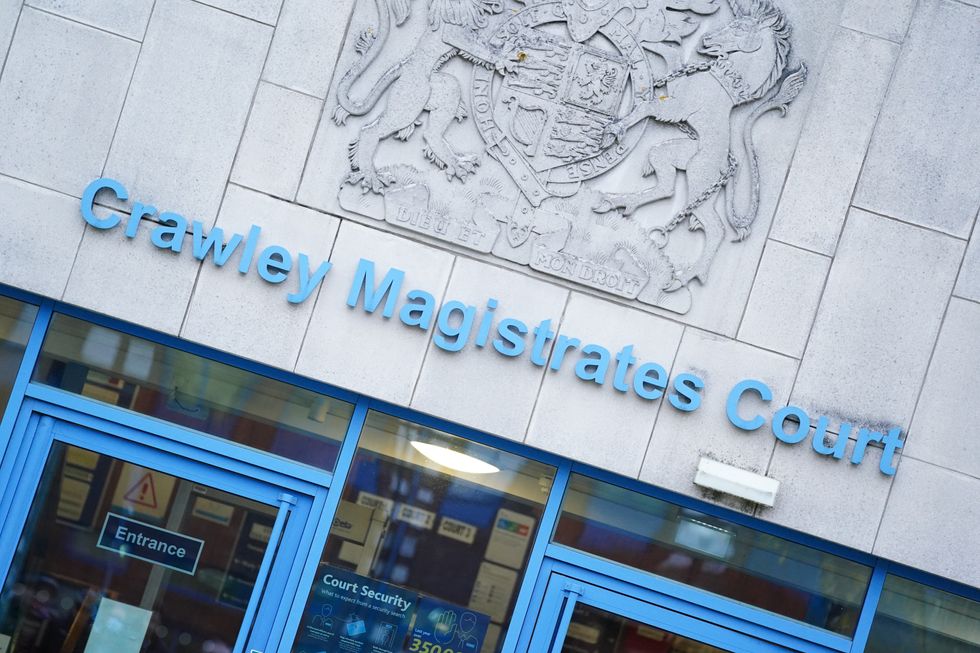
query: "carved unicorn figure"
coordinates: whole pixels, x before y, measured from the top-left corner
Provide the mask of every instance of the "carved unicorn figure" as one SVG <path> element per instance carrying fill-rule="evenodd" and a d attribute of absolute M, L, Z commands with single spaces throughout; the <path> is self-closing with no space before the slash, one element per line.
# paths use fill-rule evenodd
<path fill-rule="evenodd" d="M 727 186 L 727 219 L 739 242 L 747 237 L 758 212 L 760 191 L 759 168 L 752 137 L 752 126 L 761 115 L 776 108 L 784 112 L 799 93 L 807 77 L 804 64 L 788 75 L 786 71 L 790 47 L 790 28 L 783 13 L 769 0 L 753 0 L 746 10 L 735 0 L 729 0 L 735 15 L 733 21 L 703 36 L 699 51 L 711 59 L 684 67 L 667 57 L 669 67 L 678 71 L 667 76 L 666 85 L 656 88 L 653 98 L 638 104 L 624 117 L 607 127 L 607 142 L 622 139 L 627 129 L 647 117 L 665 123 L 678 124 L 692 136 L 663 142 L 650 150 L 643 174 L 656 176 L 656 186 L 634 193 L 602 193 L 594 211 L 603 213 L 619 209 L 628 216 L 640 206 L 673 195 L 677 169 L 686 170 L 691 202 L 664 231 L 664 236 L 687 216 L 691 228 L 705 231 L 705 245 L 697 261 L 677 272 L 673 287 L 684 286 L 696 277 L 704 284 L 711 263 L 725 235 L 725 224 L 714 208 L 715 195 Z M 732 112 L 737 106 L 755 103 L 742 129 L 741 142 L 749 167 L 750 196 L 748 210 L 740 213 L 736 207 L 736 187 L 743 183 L 738 173 L 740 159 L 732 152 Z"/>

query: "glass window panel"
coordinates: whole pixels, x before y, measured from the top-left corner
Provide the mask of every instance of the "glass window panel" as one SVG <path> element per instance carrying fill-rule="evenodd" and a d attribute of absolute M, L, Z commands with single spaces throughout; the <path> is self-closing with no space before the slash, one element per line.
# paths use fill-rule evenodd
<path fill-rule="evenodd" d="M 293 651 L 343 650 L 344 638 L 368 637 L 379 651 L 426 650 L 438 644 L 441 650 L 490 653 L 500 648 L 555 473 L 555 468 L 377 412 L 369 413 L 310 595 Z M 365 598 L 365 591 L 387 596 L 387 602 Z"/>
<path fill-rule="evenodd" d="M 980 653 L 980 603 L 931 587 L 889 574 L 886 579 L 865 651 L 872 653 L 894 653 L 898 651 L 933 651 L 947 653 Z"/>
<path fill-rule="evenodd" d="M 572 476 L 553 541 L 629 566 L 699 588 L 848 636 L 853 634 L 871 575 L 869 567 L 687 508 L 576 474 Z"/>
<path fill-rule="evenodd" d="M 328 470 L 333 469 L 353 411 L 352 404 L 170 347 L 56 313 L 48 330 L 34 377 L 36 381 L 197 430 L 247 446 Z"/>
<path fill-rule="evenodd" d="M 0 297 L 0 416 L 5 409 L 10 398 L 14 382 L 23 358 L 24 353 L 39 307 L 4 297 Z"/>
<path fill-rule="evenodd" d="M 230 652 L 235 644 L 276 517 L 276 508 L 155 470 L 139 467 L 103 454 L 56 442 L 52 448 L 12 565 L 0 594 L 0 641 L 10 653 L 175 653 Z M 194 540 L 202 541 L 199 553 L 183 561 L 179 552 L 165 554 L 146 538 L 152 535 L 173 546 L 190 546 Z M 129 529 L 118 547 L 105 535 L 128 525 Z"/>
<path fill-rule="evenodd" d="M 575 606 L 562 648 L 562 653 L 725 653 L 725 650 L 652 626 L 579 602 Z"/>

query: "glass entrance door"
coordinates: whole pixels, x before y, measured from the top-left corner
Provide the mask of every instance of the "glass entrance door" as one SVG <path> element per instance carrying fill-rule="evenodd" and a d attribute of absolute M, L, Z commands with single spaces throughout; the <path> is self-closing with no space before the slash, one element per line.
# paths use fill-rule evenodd
<path fill-rule="evenodd" d="M 309 507 L 275 486 L 48 417 L 39 419 L 32 453 L 36 463 L 26 462 L 14 507 L 6 519 L 0 555 L 0 574 L 7 570 L 0 595 L 0 653 L 225 653 L 264 648 L 264 639 L 281 603 L 269 581 L 288 573 L 296 531 L 307 521 L 301 513 Z"/>
<path fill-rule="evenodd" d="M 541 611 L 532 635 L 530 650 L 552 653 L 703 653 L 736 652 L 750 653 L 788 650 L 729 629 L 640 600 L 624 594 L 554 572 L 549 579 Z"/>

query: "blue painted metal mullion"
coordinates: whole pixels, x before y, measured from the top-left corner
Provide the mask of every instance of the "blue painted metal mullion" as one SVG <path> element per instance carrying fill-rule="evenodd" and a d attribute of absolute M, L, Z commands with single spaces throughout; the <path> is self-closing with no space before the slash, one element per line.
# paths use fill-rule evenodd
<path fill-rule="evenodd" d="M 576 591 L 570 591 L 566 588 L 562 588 L 558 593 L 564 599 L 551 644 L 550 653 L 560 653 L 564 647 L 564 644 L 574 611 L 580 592 Z"/>
<path fill-rule="evenodd" d="M 283 617 L 277 620 L 274 631 L 278 637 L 278 644 L 273 646 L 275 637 L 270 639 L 270 651 L 285 653 L 289 651 L 296 635 L 307 599 L 309 589 L 313 584 L 316 573 L 342 493 L 353 463 L 362 430 L 372 401 L 362 396 L 356 404 L 350 423 L 339 454 L 332 481 L 321 513 L 314 516 L 316 527 L 311 539 L 309 552 L 304 562 L 297 560 L 297 565 L 302 571 L 298 588 L 288 609 L 282 612 Z"/>
<path fill-rule="evenodd" d="M 20 469 L 18 481 L 10 486 L 10 497 L 8 501 L 8 507 L 3 514 L 7 537 L 0 538 L 0 573 L 5 579 L 8 575 L 22 534 L 22 527 L 26 524 L 31 506 L 43 479 L 41 473 L 51 445 L 54 420 L 48 416 L 25 420 L 32 427 L 23 452 L 23 465 Z M 16 532 L 10 533 L 11 525 L 17 526 Z M 26 474 L 30 470 L 38 470 L 33 474 Z"/>
<path fill-rule="evenodd" d="M 864 651 L 878 606 L 886 577 L 889 571 L 889 563 L 884 560 L 879 560 L 875 567 L 859 619 L 851 649 L 851 653 L 858 653 Z"/>
<path fill-rule="evenodd" d="M 556 562 L 546 556 L 539 572 L 532 585 L 533 590 L 525 618 L 520 630 L 520 636 L 517 642 L 515 651 L 528 651 L 534 630 L 541 618 L 548 584 L 548 580 L 553 572 Z"/>
<path fill-rule="evenodd" d="M 13 430 L 27 389 L 49 325 L 53 310 L 53 302 L 47 301 L 40 305 L 33 324 L 18 371 L 14 381 L 6 409 L 0 422 L 0 468 L 10 449 L 21 445 L 12 439 Z M 4 487 L 2 475 L 0 477 L 0 490 Z"/>
<path fill-rule="evenodd" d="M 562 640 L 565 633 L 560 631 L 559 625 L 565 600 L 559 588 L 563 581 L 561 576 L 550 569 L 538 578 L 543 586 L 542 598 L 535 621 L 528 636 L 526 646 L 520 651 L 533 651 L 542 653 L 550 650 L 555 640 Z"/>
<path fill-rule="evenodd" d="M 318 488 L 312 500 L 304 498 L 299 503 L 305 507 L 302 528 L 288 529 L 282 545 L 284 550 L 290 552 L 291 562 L 285 569 L 283 577 L 274 579 L 279 587 L 279 594 L 284 598 L 278 606 L 268 629 L 268 636 L 264 651 L 275 651 L 283 639 L 285 626 L 293 608 L 293 601 L 287 598 L 307 594 L 309 586 L 304 588 L 301 583 L 305 568 L 302 562 L 308 560 L 315 555 L 318 561 L 323 549 L 314 551 L 313 542 L 320 522 L 313 516 L 322 515 L 328 492 L 326 488 Z M 294 513 L 298 517 L 299 513 L 297 509 Z"/>
<path fill-rule="evenodd" d="M 287 518 L 296 502 L 295 498 L 289 495 L 282 495 L 276 518 L 268 540 L 267 547 L 258 571 L 251 596 L 242 621 L 243 627 L 239 630 L 239 634 L 233 650 L 237 653 L 245 650 L 246 644 L 246 639 L 250 639 L 249 648 L 259 648 L 259 643 L 255 636 L 262 637 L 262 630 L 257 623 L 253 625 L 266 586 L 268 582 L 274 561 L 280 552 L 280 547 Z"/>
<path fill-rule="evenodd" d="M 0 523 L 5 523 L 8 509 L 19 486 L 18 480 L 24 468 L 31 443 L 31 439 L 26 434 L 34 431 L 38 417 L 25 407 L 28 402 L 22 402 L 18 411 L 18 417 L 13 427 L 11 436 L 12 448 L 10 455 L 5 458 L 0 466 Z"/>
<path fill-rule="evenodd" d="M 541 567 L 545 559 L 547 549 L 560 515 L 561 506 L 570 477 L 570 463 L 564 463 L 557 467 L 555 476 L 529 557 L 510 622 L 512 624 L 508 631 L 501 649 L 502 653 L 515 653 L 520 650 L 518 641 L 522 639 L 522 629 L 515 625 L 525 623 L 532 604 L 531 600 Z"/>

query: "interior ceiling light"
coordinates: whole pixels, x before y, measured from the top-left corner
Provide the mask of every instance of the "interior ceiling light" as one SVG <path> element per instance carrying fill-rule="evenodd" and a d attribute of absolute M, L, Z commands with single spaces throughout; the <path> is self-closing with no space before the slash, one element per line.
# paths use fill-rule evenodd
<path fill-rule="evenodd" d="M 444 446 L 412 440 L 410 444 L 425 457 L 439 465 L 460 472 L 472 474 L 489 474 L 499 472 L 499 468 L 484 461 L 464 453 L 456 451 Z"/>

